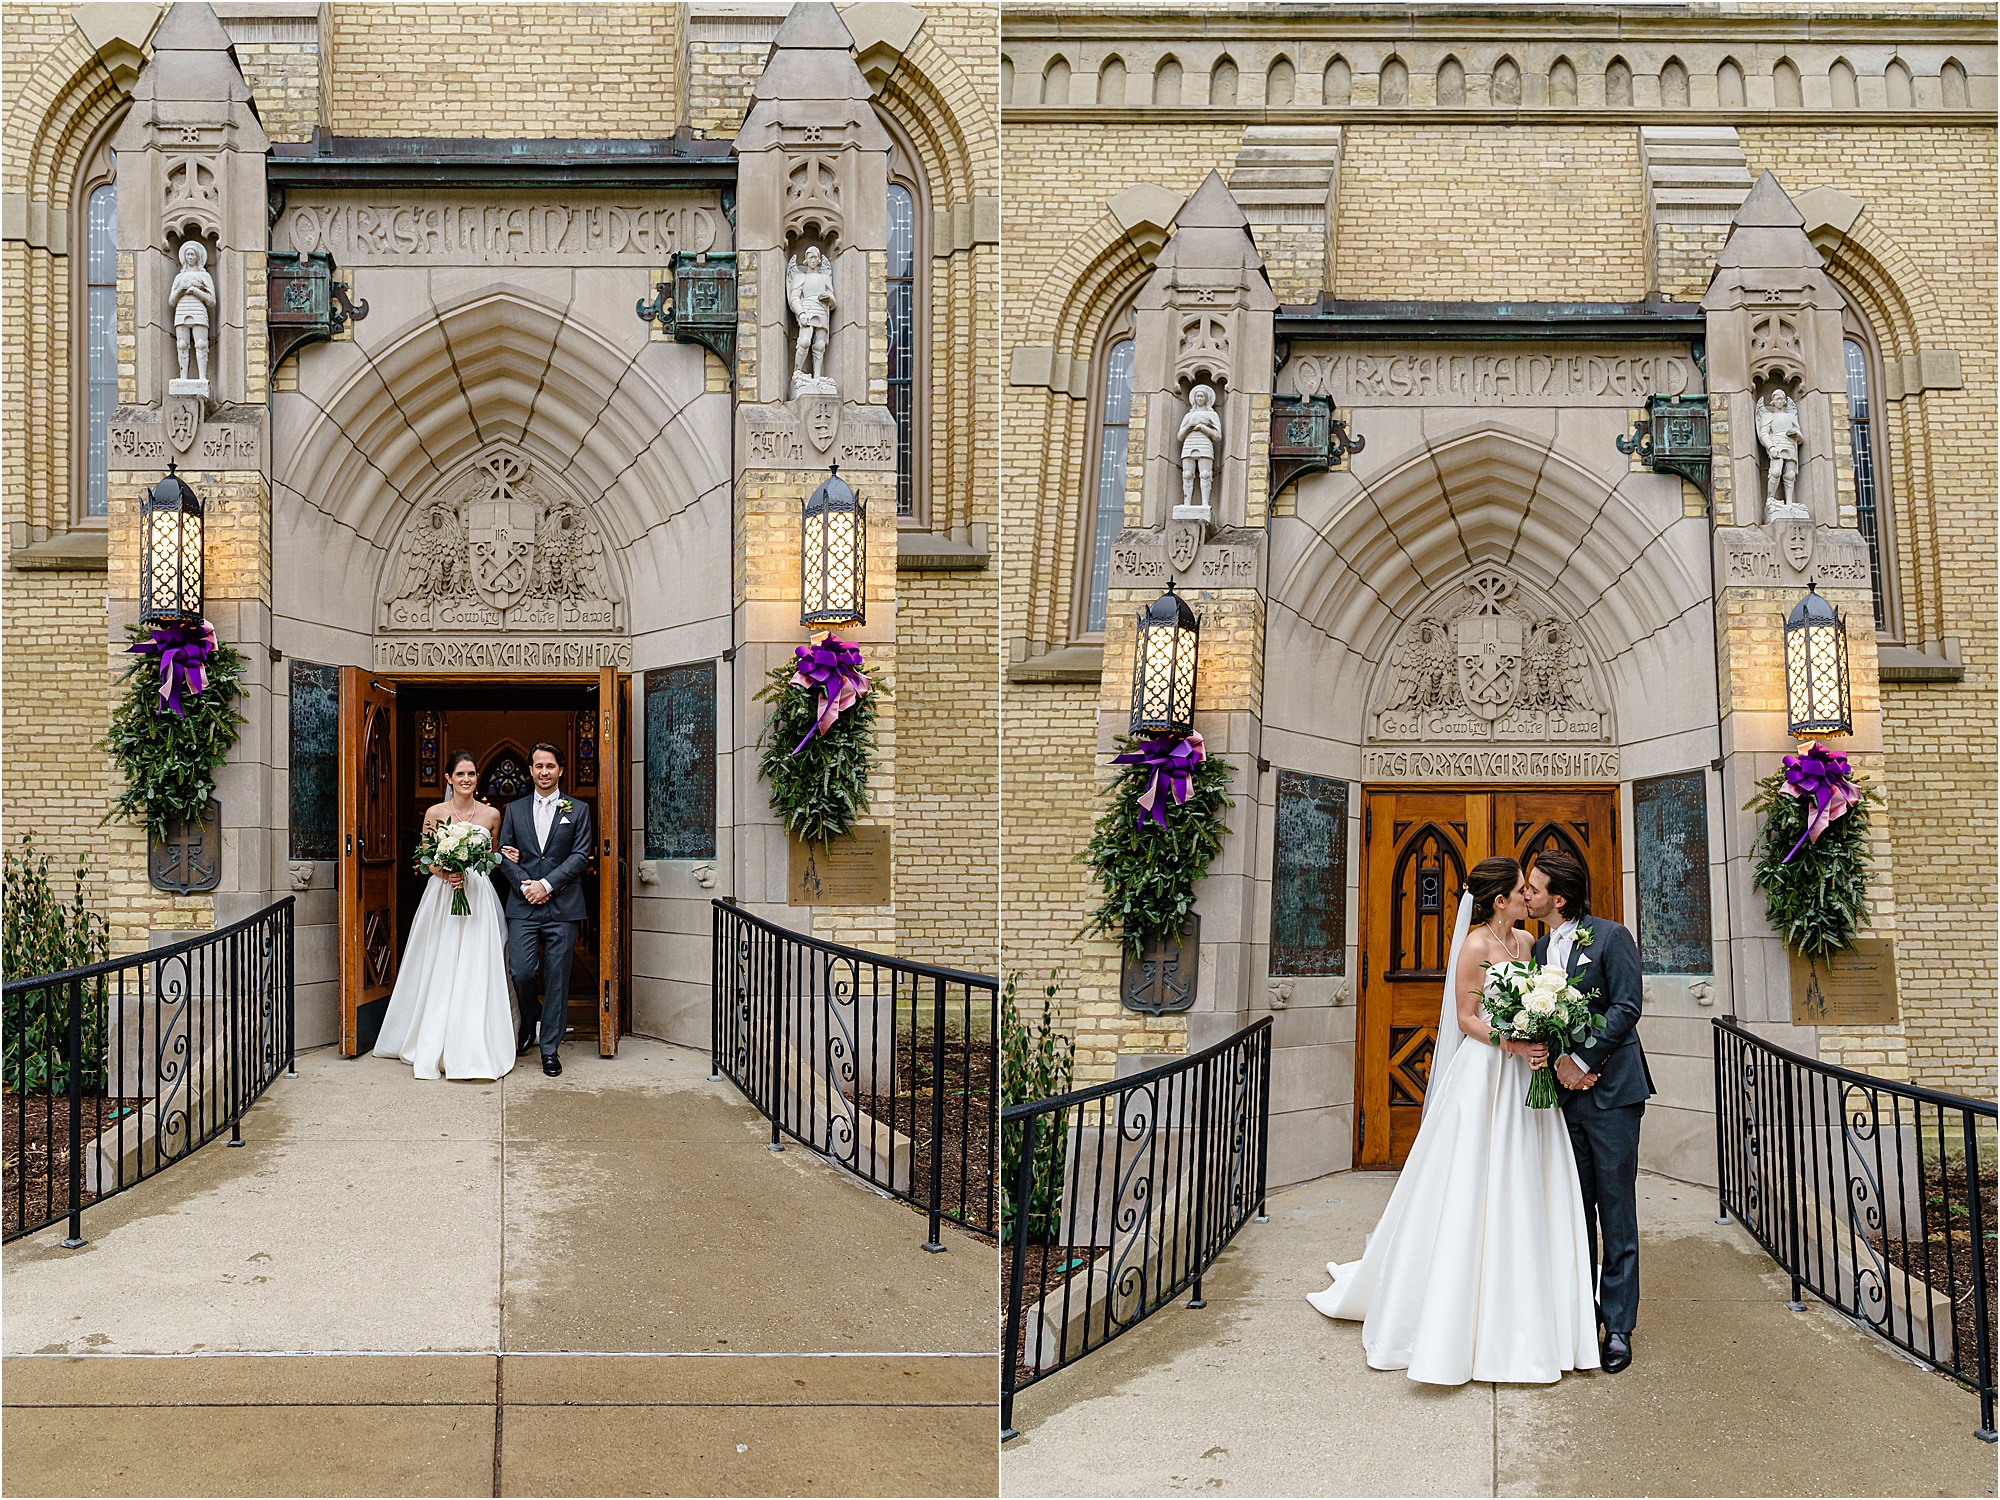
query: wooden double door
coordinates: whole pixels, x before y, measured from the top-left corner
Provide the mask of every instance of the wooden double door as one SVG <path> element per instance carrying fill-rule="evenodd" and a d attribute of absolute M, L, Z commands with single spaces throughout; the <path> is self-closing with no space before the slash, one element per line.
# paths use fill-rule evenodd
<path fill-rule="evenodd" d="M 449 795 L 444 770 L 453 751 L 469 750 L 480 769 L 478 797 L 499 809 L 533 791 L 527 765 L 535 743 L 555 744 L 564 751 L 563 793 L 589 807 L 597 840 L 583 882 L 586 910 L 572 962 L 568 1023 L 575 1040 L 594 1035 L 601 1055 L 610 1056 L 630 1024 L 629 821 L 629 678 L 607 669 L 594 681 L 449 683 L 388 677 L 346 667 L 341 684 L 340 878 L 342 1051 L 351 1057 L 373 1048 L 425 882 L 411 858 L 426 810 Z"/>
<path fill-rule="evenodd" d="M 1355 1164 L 1361 1167 L 1400 1168 L 1417 1133 L 1437 1035 L 1450 942 L 1467 871 L 1486 857 L 1505 853 L 1526 864 L 1541 851 L 1559 849 L 1576 856 L 1590 873 L 1591 910 L 1617 921 L 1623 912 L 1615 787 L 1544 787 L 1526 788 L 1364 788 L 1360 982 L 1356 1046 Z M 1537 937 L 1547 929 L 1531 920 L 1526 928 Z"/>

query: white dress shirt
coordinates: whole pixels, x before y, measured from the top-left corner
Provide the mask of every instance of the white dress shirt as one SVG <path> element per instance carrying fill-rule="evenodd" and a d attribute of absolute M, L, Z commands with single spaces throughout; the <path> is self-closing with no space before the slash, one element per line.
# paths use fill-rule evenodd
<path fill-rule="evenodd" d="M 1573 919 L 1560 924 L 1550 936 L 1546 962 L 1567 971 L 1573 950 L 1578 921 Z M 1567 1059 L 1580 1070 L 1586 1073 L 1590 1071 L 1588 1065 L 1575 1053 L 1570 1053 Z"/>
<path fill-rule="evenodd" d="M 554 826 L 561 794 L 559 789 L 545 795 L 538 791 L 534 795 L 532 811 L 539 845 L 546 850 L 551 832 Z M 547 879 L 537 881 L 546 896 L 553 896 L 552 888 Z"/>

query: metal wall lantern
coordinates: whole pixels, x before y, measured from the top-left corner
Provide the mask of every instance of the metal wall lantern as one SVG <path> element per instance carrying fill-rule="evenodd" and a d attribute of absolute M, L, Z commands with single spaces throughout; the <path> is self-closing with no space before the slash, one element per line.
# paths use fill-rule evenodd
<path fill-rule="evenodd" d="M 738 270 L 735 252 L 698 252 L 676 251 L 672 264 L 673 281 L 656 283 L 654 297 L 637 301 L 635 311 L 643 321 L 658 322 L 678 342 L 700 344 L 712 350 L 729 369 L 733 380 L 738 300 Z"/>
<path fill-rule="evenodd" d="M 1326 472 L 1345 467 L 1349 456 L 1365 448 L 1365 439 L 1349 433 L 1347 421 L 1334 415 L 1331 397 L 1324 395 L 1301 397 L 1279 395 L 1272 398 L 1269 455 L 1271 496 L 1276 497 L 1289 483 L 1308 474 Z"/>
<path fill-rule="evenodd" d="M 1695 484 L 1706 496 L 1711 494 L 1712 450 L 1709 397 L 1705 395 L 1660 395 L 1651 395 L 1647 413 L 1638 419 L 1631 434 L 1615 440 L 1620 453 L 1635 454 L 1653 471 L 1676 474 Z"/>
<path fill-rule="evenodd" d="M 1167 592 L 1139 612 L 1135 655 L 1130 732 L 1133 736 L 1177 738 L 1192 733 L 1200 621 L 1170 580 Z"/>
<path fill-rule="evenodd" d="M 175 463 L 170 459 L 166 476 L 146 493 L 141 503 L 140 624 L 149 627 L 163 625 L 197 626 L 204 616 L 204 505 L 197 493 L 177 475 Z"/>
<path fill-rule="evenodd" d="M 352 303 L 346 282 L 334 280 L 335 264 L 328 252 L 289 253 L 272 251 L 268 256 L 266 317 L 273 371 L 295 350 L 310 343 L 329 340 L 344 330 L 350 320 L 358 321 L 368 315 L 368 302 Z"/>
<path fill-rule="evenodd" d="M 1852 734 L 1852 721 L 1847 641 L 1844 616 L 1816 592 L 1816 583 L 1810 582 L 1808 592 L 1791 611 L 1784 625 L 1784 636 L 1789 732 L 1797 738 Z"/>
<path fill-rule="evenodd" d="M 802 520 L 801 559 L 801 625 L 816 628 L 865 623 L 866 551 L 865 503 L 838 474 L 838 463 L 830 465 L 830 474 L 805 501 Z"/>

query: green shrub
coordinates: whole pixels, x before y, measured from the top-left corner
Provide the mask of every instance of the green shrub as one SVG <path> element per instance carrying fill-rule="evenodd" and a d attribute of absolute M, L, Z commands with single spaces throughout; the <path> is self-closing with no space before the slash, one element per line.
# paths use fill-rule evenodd
<path fill-rule="evenodd" d="M 1018 974 L 1009 974 L 1003 990 L 1001 1011 L 1003 1103 L 1012 1105 L 1056 1097 L 1071 1091 L 1075 1049 L 1071 1038 L 1055 1028 L 1052 1009 L 1058 990 L 1054 975 L 1045 987 L 1040 1021 L 1032 1027 L 1021 1020 L 1017 1003 Z M 1055 1113 L 1039 1120 L 1026 1214 L 1028 1240 L 1037 1243 L 1051 1242 L 1059 1232 L 1063 1180 L 1066 1164 L 1067 1132 L 1062 1116 Z M 1016 1123 L 1003 1129 L 1001 1170 L 1003 1189 L 1002 1238 L 1011 1239 L 1016 1210 L 1015 1197 L 1025 1133 L 1024 1127 Z"/>
<path fill-rule="evenodd" d="M 108 921 L 86 905 L 83 891 L 88 867 L 79 859 L 69 904 L 60 901 L 49 877 L 49 857 L 35 852 L 30 836 L 23 836 L 18 850 L 6 853 L 4 864 L 4 924 L 4 947 L 0 968 L 7 980 L 54 973 L 103 961 L 108 957 Z M 28 990 L 5 999 L 4 1054 L 0 1075 L 8 1089 L 28 1093 L 66 1092 L 69 1086 L 66 1042 L 68 987 Z M 83 986 L 81 1086 L 89 1091 L 100 1086 L 104 1068 L 106 993 L 101 979 Z"/>

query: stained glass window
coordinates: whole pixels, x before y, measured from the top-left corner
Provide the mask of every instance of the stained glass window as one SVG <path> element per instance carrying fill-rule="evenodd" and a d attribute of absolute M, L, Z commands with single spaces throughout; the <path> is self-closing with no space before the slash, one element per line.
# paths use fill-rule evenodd
<path fill-rule="evenodd" d="M 1134 341 L 1128 335 L 1111 346 L 1105 361 L 1100 447 L 1098 456 L 1093 538 L 1086 629 L 1092 632 L 1104 630 L 1112 542 L 1123 528 L 1133 370 Z"/>
<path fill-rule="evenodd" d="M 1859 341 L 1850 337 L 1844 342 L 1846 385 L 1849 415 L 1857 525 L 1868 545 L 1876 629 L 1885 629 L 1886 613 L 1879 531 L 1876 462 L 1872 438 L 1872 404 L 1870 400 L 1867 351 Z"/>
<path fill-rule="evenodd" d="M 893 183 L 888 188 L 887 283 L 888 404 L 897 428 L 897 516 L 905 518 L 915 515 L 912 407 L 915 359 L 915 270 L 916 244 L 914 200 L 909 188 Z"/>
<path fill-rule="evenodd" d="M 118 401 L 117 319 L 116 187 L 108 182 L 93 188 L 88 199 L 85 306 L 87 387 L 85 515 L 98 518 L 108 516 L 107 447 L 108 427 Z"/>

